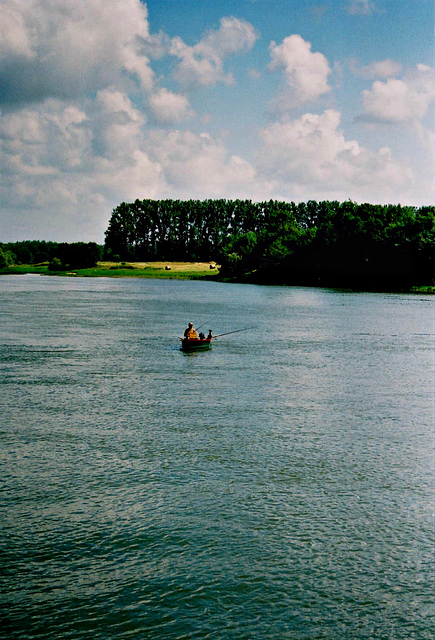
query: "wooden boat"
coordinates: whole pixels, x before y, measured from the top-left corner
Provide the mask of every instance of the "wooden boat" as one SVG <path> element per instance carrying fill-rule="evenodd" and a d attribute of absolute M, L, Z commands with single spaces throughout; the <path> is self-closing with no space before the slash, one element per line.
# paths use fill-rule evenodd
<path fill-rule="evenodd" d="M 185 338 L 181 340 L 181 350 L 186 351 L 195 351 L 206 350 L 211 347 L 212 338 L 206 338 L 202 339 L 196 338 Z"/>
<path fill-rule="evenodd" d="M 211 337 L 203 338 L 198 338 L 195 330 L 193 330 L 193 324 L 189 322 L 189 326 L 192 330 L 191 335 L 197 337 L 189 337 L 179 338 L 181 342 L 181 350 L 190 352 L 191 351 L 197 351 L 210 349 L 212 341 L 222 336 L 225 336 L 243 331 L 246 331 L 254 327 L 245 328 L 232 331 L 216 335 L 212 335 L 210 330 Z M 205 334 L 199 334 L 202 336 Z"/>

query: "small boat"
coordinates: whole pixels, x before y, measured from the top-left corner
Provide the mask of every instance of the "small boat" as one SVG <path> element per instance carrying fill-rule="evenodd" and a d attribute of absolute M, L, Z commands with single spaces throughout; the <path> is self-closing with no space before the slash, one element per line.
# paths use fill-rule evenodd
<path fill-rule="evenodd" d="M 196 338 L 185 338 L 181 340 L 181 350 L 186 351 L 197 351 L 210 349 L 212 340 L 212 338 L 206 338 L 202 339 Z"/>

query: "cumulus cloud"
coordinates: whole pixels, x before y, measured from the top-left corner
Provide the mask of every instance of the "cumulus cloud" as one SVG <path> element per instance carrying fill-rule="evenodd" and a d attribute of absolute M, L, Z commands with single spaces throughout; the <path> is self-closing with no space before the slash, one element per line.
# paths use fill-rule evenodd
<path fill-rule="evenodd" d="M 1 202 L 0 237 L 3 241 L 39 237 L 56 240 L 102 240 L 111 209 L 120 202 L 144 198 L 284 198 L 300 200 L 332 198 L 406 202 L 407 193 L 418 202 L 433 188 L 431 180 L 422 181 L 423 171 L 416 170 L 417 179 L 393 157 L 386 144 L 376 153 L 364 148 L 355 140 L 347 140 L 340 128 L 340 114 L 333 109 L 317 115 L 308 113 L 290 122 L 289 109 L 315 100 L 331 91 L 328 81 L 331 72 L 328 60 L 297 34 L 270 45 L 270 68 L 282 71 L 285 89 L 275 103 L 286 120 L 262 128 L 257 155 L 242 157 L 258 145 L 254 126 L 260 126 L 247 107 L 246 115 L 253 122 L 241 134 L 227 139 L 197 133 L 199 126 L 206 129 L 217 113 L 195 113 L 185 92 L 189 89 L 234 81 L 225 65 L 230 55 L 250 51 L 258 36 L 250 23 L 231 17 L 222 19 L 218 28 L 207 32 L 195 46 L 188 46 L 179 38 L 149 34 L 146 6 L 138 0 L 86 0 L 3 0 L 0 4 L 0 146 Z M 359 69 L 363 76 L 378 80 L 363 96 L 363 116 L 366 120 L 411 122 L 419 139 L 428 138 L 429 126 L 422 119 L 433 96 L 433 70 L 423 66 L 403 74 L 395 62 L 387 59 Z M 158 82 L 149 62 L 165 55 L 173 56 L 175 76 L 181 86 L 179 94 L 164 87 L 166 65 L 161 63 Z M 246 72 L 259 83 L 265 75 L 252 68 L 250 60 Z M 191 131 L 182 129 L 188 118 L 196 118 Z M 221 120 L 219 129 L 235 129 L 234 124 Z"/>
<path fill-rule="evenodd" d="M 434 77 L 433 68 L 420 64 L 413 70 L 407 73 L 402 79 L 390 78 L 384 82 L 378 81 L 374 82 L 370 90 L 363 91 L 363 108 L 362 119 L 377 122 L 397 123 L 419 121 L 423 119 L 434 96 Z"/>
<path fill-rule="evenodd" d="M 340 129 L 340 114 L 334 110 L 326 110 L 322 115 L 305 113 L 300 119 L 284 123 L 275 123 L 263 129 L 261 133 L 263 148 L 258 158 L 260 173 L 265 179 L 275 181 L 275 189 L 279 189 L 288 196 L 298 194 L 301 198 L 314 197 L 317 192 L 322 200 L 329 197 L 373 200 L 373 194 L 377 193 L 379 202 L 387 201 L 396 190 L 412 181 L 412 173 L 393 158 L 389 149 L 383 147 L 376 154 L 360 146 L 356 140 L 346 140 Z"/>
<path fill-rule="evenodd" d="M 133 106 L 129 97 L 120 91 L 109 89 L 105 89 L 98 92 L 96 101 L 90 107 L 91 126 L 93 153 L 112 162 L 121 158 L 128 158 L 137 148 L 142 138 L 145 119 L 142 113 Z"/>
<path fill-rule="evenodd" d="M 255 174 L 253 167 L 238 155 L 229 155 L 222 141 L 212 138 L 209 134 L 203 133 L 198 135 L 190 131 L 152 131 L 147 141 L 147 147 L 150 157 L 163 168 L 167 183 L 177 193 L 185 197 L 248 197 L 251 189 Z"/>
<path fill-rule="evenodd" d="M 194 111 L 190 108 L 189 101 L 186 96 L 174 93 L 164 88 L 162 88 L 151 95 L 149 99 L 149 105 L 155 118 L 161 122 L 172 123 L 178 122 L 194 115 Z"/>
<path fill-rule="evenodd" d="M 129 73 L 140 82 L 143 88 L 150 89 L 153 81 L 153 74 L 147 57 L 141 54 L 141 42 L 149 37 L 147 13 L 146 6 L 138 0 L 113 0 L 108 3 L 103 0 L 89 0 L 85 3 L 69 0 L 58 2 L 48 2 L 44 0 L 3 0 L 0 6 L 0 100 L 3 104 L 37 102 L 52 97 L 71 99 L 105 87 L 118 80 L 122 71 Z"/>
<path fill-rule="evenodd" d="M 282 110 L 316 100 L 322 95 L 329 92 L 331 88 L 328 84 L 328 77 L 331 71 L 328 61 L 323 54 L 311 51 L 311 43 L 307 42 L 300 35 L 294 34 L 285 38 L 280 46 L 273 42 L 269 46 L 271 58 L 269 69 L 283 69 L 284 77 L 288 90 L 283 92 L 277 101 L 278 107 Z"/>
<path fill-rule="evenodd" d="M 198 86 L 212 85 L 220 81 L 231 85 L 234 81 L 233 75 L 224 73 L 224 59 L 228 56 L 235 53 L 248 50 L 252 48 L 258 36 L 250 23 L 233 17 L 221 18 L 219 30 L 210 30 L 195 46 L 187 46 L 180 37 L 173 38 L 169 52 L 180 60 L 174 72 L 175 77 L 182 87 L 189 89 Z"/>
<path fill-rule="evenodd" d="M 35 237 L 31 230 L 44 215 L 49 217 L 49 225 L 45 224 L 47 238 L 101 239 L 110 209 L 122 200 L 135 199 L 141 196 L 155 197 L 164 187 L 164 177 L 160 166 L 151 160 L 143 147 L 145 117 L 133 106 L 127 95 L 115 90 L 103 89 L 83 108 L 52 99 L 43 104 L 4 114 L 0 122 L 0 172 L 3 176 L 0 188 L 0 195 L 3 205 L 2 211 L 3 237 L 7 235 L 8 225 L 15 229 L 17 212 L 21 211 L 22 227 L 29 230 L 27 237 Z"/>
<path fill-rule="evenodd" d="M 44 239 L 101 240 L 111 209 L 123 201 L 133 201 L 137 198 L 200 198 L 211 197 L 263 199 L 280 198 L 301 201 L 309 198 L 389 202 L 397 201 L 399 192 L 402 203 L 413 203 L 423 187 L 428 194 L 432 188 L 395 159 L 387 146 L 374 153 L 363 147 L 355 140 L 347 140 L 340 128 L 340 114 L 332 109 L 320 114 L 307 113 L 295 120 L 283 123 L 275 122 L 261 130 L 261 144 L 253 164 L 237 153 L 229 153 L 223 140 L 190 131 L 168 130 L 149 130 L 144 115 L 125 94 L 115 89 L 104 89 L 97 93 L 96 99 L 80 107 L 55 100 L 4 115 L 0 122 L 0 171 L 3 177 L 0 190 L 3 206 L 0 232 L 3 240 L 18 238 L 8 236 L 7 229 L 11 228 L 22 237 L 32 238 L 41 235 L 33 229 L 45 229 Z"/>
<path fill-rule="evenodd" d="M 0 170 L 2 177 L 0 196 L 3 204 L 0 231 L 3 240 L 17 239 L 8 235 L 8 228 L 18 230 L 21 237 L 35 238 L 35 229 L 46 227 L 44 239 L 65 240 L 95 239 L 101 241 L 111 209 L 122 201 L 133 201 L 138 198 L 185 197 L 254 197 L 255 169 L 238 154 L 229 154 L 222 140 L 216 140 L 206 133 L 199 135 L 190 131 L 150 130 L 143 113 L 135 106 L 127 95 L 115 89 L 104 89 L 96 93 L 95 100 L 84 101 L 83 108 L 51 98 L 43 104 L 4 114 L 0 121 Z M 20 211 L 20 223 L 16 221 Z"/>
<path fill-rule="evenodd" d="M 89 137 L 84 125 L 87 120 L 86 114 L 78 107 L 61 105 L 58 101 L 52 100 L 46 103 L 44 110 L 27 108 L 17 113 L 4 114 L 0 121 L 0 154 L 2 169 L 9 175 L 16 175 L 17 180 L 21 176 L 25 182 L 26 176 L 39 174 L 43 175 L 60 173 L 61 169 L 71 168 L 76 161 L 78 152 L 81 157 L 89 147 Z"/>

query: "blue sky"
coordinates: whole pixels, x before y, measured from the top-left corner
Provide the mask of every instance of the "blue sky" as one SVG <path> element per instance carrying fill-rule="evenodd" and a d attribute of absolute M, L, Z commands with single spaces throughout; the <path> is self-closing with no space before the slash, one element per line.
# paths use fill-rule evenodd
<path fill-rule="evenodd" d="M 112 209 L 120 202 L 146 198 L 248 198 L 254 200 L 352 200 L 371 203 L 434 204 L 434 130 L 433 107 L 434 4 L 432 0 L 154 0 L 142 4 L 139 0 L 62 0 L 2 1 L 0 8 L 0 178 L 0 242 L 27 239 L 102 241 Z"/>

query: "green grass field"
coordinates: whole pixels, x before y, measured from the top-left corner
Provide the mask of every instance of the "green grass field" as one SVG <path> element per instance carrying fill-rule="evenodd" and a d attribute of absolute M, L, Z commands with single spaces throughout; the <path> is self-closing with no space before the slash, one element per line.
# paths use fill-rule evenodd
<path fill-rule="evenodd" d="M 138 277 L 159 278 L 192 279 L 203 278 L 217 275 L 219 271 L 218 266 L 213 262 L 145 262 L 129 263 L 99 262 L 96 267 L 91 268 L 54 272 L 49 270 L 47 262 L 35 265 L 16 265 L 0 270 L 1 274 L 27 274 L 58 275 L 72 277 Z"/>

